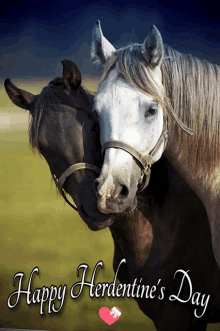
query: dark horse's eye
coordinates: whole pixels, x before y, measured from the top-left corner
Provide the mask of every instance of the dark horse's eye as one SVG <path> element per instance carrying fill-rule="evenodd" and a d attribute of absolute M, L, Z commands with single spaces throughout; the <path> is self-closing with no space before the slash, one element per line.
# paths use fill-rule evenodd
<path fill-rule="evenodd" d="M 150 106 L 148 110 L 146 111 L 145 116 L 146 117 L 155 116 L 157 112 L 157 107 L 155 106 Z"/>

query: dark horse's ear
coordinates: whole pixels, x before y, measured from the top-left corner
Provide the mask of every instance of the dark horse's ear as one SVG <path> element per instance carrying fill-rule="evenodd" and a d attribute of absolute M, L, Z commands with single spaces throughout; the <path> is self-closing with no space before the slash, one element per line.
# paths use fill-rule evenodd
<path fill-rule="evenodd" d="M 81 83 L 81 74 L 79 69 L 75 63 L 70 60 L 62 60 L 61 62 L 63 66 L 63 80 L 66 87 L 75 91 L 80 87 Z"/>
<path fill-rule="evenodd" d="M 163 56 L 163 43 L 161 35 L 157 28 L 153 25 L 151 29 L 151 31 L 146 38 L 142 46 L 142 51 L 144 55 L 148 62 L 149 63 L 154 67 L 159 66 L 161 63 Z"/>
<path fill-rule="evenodd" d="M 21 108 L 28 110 L 30 110 L 30 105 L 33 100 L 35 97 L 36 96 L 24 90 L 20 89 L 13 84 L 9 78 L 7 78 L 4 83 L 5 89 L 9 97 L 14 104 Z"/>

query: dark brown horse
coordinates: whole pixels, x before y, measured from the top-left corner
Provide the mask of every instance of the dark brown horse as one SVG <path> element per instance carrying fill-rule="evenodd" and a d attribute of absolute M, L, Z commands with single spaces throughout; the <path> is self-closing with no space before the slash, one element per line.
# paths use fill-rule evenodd
<path fill-rule="evenodd" d="M 126 258 L 126 264 L 121 264 L 118 276 L 121 283 L 132 284 L 137 277 L 137 284 L 149 286 L 148 298 L 135 298 L 142 312 L 152 319 L 158 331 L 183 331 L 206 330 L 208 323 L 220 323 L 220 272 L 212 251 L 211 235 L 207 215 L 203 204 L 181 176 L 175 170 L 164 157 L 154 165 L 149 185 L 138 197 L 138 207 L 131 217 L 116 216 L 117 221 L 110 228 L 114 241 L 115 249 L 114 262 L 115 273 L 122 258 Z M 156 286 L 156 291 L 152 293 L 153 298 L 149 297 L 150 289 Z M 184 275 L 188 271 L 189 280 Z M 170 301 L 176 296 L 176 300 Z M 139 295 L 142 289 L 140 286 Z"/>
<path fill-rule="evenodd" d="M 81 74 L 77 66 L 71 60 L 62 60 L 63 68 L 63 78 L 57 78 L 50 82 L 42 91 L 39 95 L 34 95 L 17 87 L 8 79 L 5 80 L 5 88 L 8 95 L 12 102 L 19 107 L 29 110 L 31 115 L 31 122 L 29 130 L 30 143 L 33 148 L 38 150 L 48 163 L 51 173 L 58 179 L 72 166 L 83 162 L 97 167 L 101 165 L 99 137 L 97 135 L 98 126 L 91 111 L 93 98 L 93 95 L 87 92 L 81 85 Z M 65 181 L 61 179 L 60 191 L 63 192 L 62 187 L 70 195 L 76 204 L 81 217 L 90 228 L 95 230 L 104 228 L 112 224 L 112 219 L 111 215 L 104 215 L 98 211 L 93 188 L 93 182 L 97 175 L 93 169 L 80 169 L 66 175 Z"/>
<path fill-rule="evenodd" d="M 206 330 L 207 323 L 215 323 L 220 322 L 220 273 L 213 254 L 211 242 L 211 236 L 206 212 L 201 202 L 173 167 L 163 158 L 154 165 L 149 186 L 138 195 L 137 209 L 132 213 L 114 215 L 114 223 L 112 215 L 103 215 L 97 211 L 95 198 L 92 187 L 95 173 L 90 170 L 80 170 L 71 175 L 64 186 L 65 190 L 70 193 L 77 205 L 81 216 L 91 229 L 99 229 L 109 226 L 113 237 L 115 247 L 114 260 L 114 270 L 116 271 L 122 259 L 126 258 L 126 263 L 122 263 L 119 269 L 118 277 L 121 283 L 132 284 L 137 278 L 137 285 L 143 285 L 156 288 L 151 297 L 135 298 L 141 310 L 153 320 L 158 331 Z M 32 116 L 32 123 L 30 129 L 30 135 L 32 146 L 37 148 L 46 159 L 52 172 L 59 178 L 64 171 L 72 164 L 84 162 L 99 166 L 101 162 L 101 151 L 98 139 L 99 135 L 96 123 L 91 114 L 91 103 L 86 96 L 85 91 L 79 87 L 79 74 L 74 63 L 63 61 L 64 68 L 63 79 L 55 79 L 36 97 L 15 87 L 8 79 L 5 83 L 6 91 L 14 103 L 25 109 L 30 109 Z M 188 275 L 192 284 L 192 294 L 188 278 L 183 279 L 183 273 L 189 270 Z M 178 296 L 182 279 L 183 286 Z M 178 297 L 172 302 L 172 295 Z"/>

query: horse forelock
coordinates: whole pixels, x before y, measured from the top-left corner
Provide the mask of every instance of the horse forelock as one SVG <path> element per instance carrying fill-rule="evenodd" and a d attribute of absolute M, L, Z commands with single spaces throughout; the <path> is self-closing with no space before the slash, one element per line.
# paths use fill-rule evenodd
<path fill-rule="evenodd" d="M 93 95 L 88 92 L 84 87 L 80 86 L 77 91 L 67 91 L 63 86 L 63 79 L 58 77 L 51 81 L 47 86 L 43 88 L 41 92 L 35 99 L 32 104 L 31 115 L 32 113 L 31 120 L 29 127 L 29 141 L 31 146 L 33 150 L 36 149 L 39 153 L 39 147 L 38 138 L 40 126 L 43 116 L 46 115 L 46 112 L 56 111 L 56 110 L 60 112 L 65 111 L 66 108 L 61 106 L 69 106 L 69 107 L 88 111 L 88 112 L 92 117 L 92 103 Z"/>
<path fill-rule="evenodd" d="M 164 110 L 165 114 L 167 105 L 166 103 L 165 92 L 162 84 L 160 84 L 156 78 L 156 72 L 153 67 L 149 65 L 142 52 L 141 44 L 132 44 L 117 50 L 110 58 L 106 63 L 104 72 L 99 84 L 99 86 L 106 80 L 111 70 L 116 67 L 118 72 L 118 77 L 122 78 L 132 87 L 140 92 L 145 94 L 150 95 L 161 105 Z"/>

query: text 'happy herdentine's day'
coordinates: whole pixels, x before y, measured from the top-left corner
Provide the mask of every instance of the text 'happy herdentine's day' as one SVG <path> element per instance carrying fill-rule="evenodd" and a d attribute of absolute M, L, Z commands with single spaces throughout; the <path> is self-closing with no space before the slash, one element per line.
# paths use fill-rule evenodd
<path fill-rule="evenodd" d="M 135 278 L 132 284 L 124 284 L 120 283 L 116 284 L 117 277 L 121 264 L 126 263 L 126 259 L 122 259 L 116 271 L 113 282 L 110 283 L 106 282 L 95 284 L 95 278 L 98 267 L 103 268 L 103 261 L 99 261 L 96 265 L 93 271 L 90 283 L 85 280 L 87 271 L 89 267 L 87 264 L 80 264 L 77 269 L 77 277 L 79 277 L 79 272 L 82 268 L 81 279 L 80 281 L 72 285 L 69 292 L 72 299 L 76 299 L 80 297 L 85 287 L 89 287 L 89 294 L 90 298 L 98 298 L 106 296 L 116 298 L 124 297 L 133 298 L 144 300 L 149 299 L 153 299 L 164 300 L 166 297 L 166 291 L 165 287 L 160 285 L 162 279 L 159 279 L 155 285 L 150 285 L 142 284 L 143 278 L 139 279 Z M 45 314 L 45 304 L 48 303 L 48 314 L 57 313 L 62 309 L 67 291 L 67 285 L 60 285 L 59 287 L 52 285 L 49 288 L 45 286 L 36 289 L 32 292 L 31 285 L 34 275 L 39 273 L 39 268 L 35 267 L 32 271 L 29 278 L 27 289 L 23 289 L 22 285 L 24 274 L 23 272 L 16 273 L 13 278 L 13 285 L 14 287 L 17 279 L 17 290 L 11 293 L 8 298 L 7 304 L 10 309 L 15 308 L 19 301 L 21 296 L 22 295 L 26 296 L 26 301 L 27 305 L 36 304 L 40 304 L 40 315 Z M 193 292 L 193 285 L 189 275 L 190 271 L 179 269 L 174 273 L 174 282 L 177 274 L 180 274 L 181 278 L 178 282 L 179 286 L 177 292 L 169 295 L 169 301 L 175 301 L 183 303 L 190 303 L 196 306 L 194 313 L 195 317 L 200 318 L 204 315 L 210 299 L 210 295 L 199 293 L 201 292 Z M 185 289 L 188 286 L 188 298 L 185 294 L 183 299 L 183 285 Z"/>

